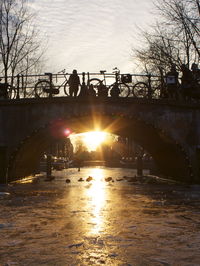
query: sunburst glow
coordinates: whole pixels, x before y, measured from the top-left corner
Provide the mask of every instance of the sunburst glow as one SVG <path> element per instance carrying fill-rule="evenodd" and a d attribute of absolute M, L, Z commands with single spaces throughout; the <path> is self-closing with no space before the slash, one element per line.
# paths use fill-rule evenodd
<path fill-rule="evenodd" d="M 89 152 L 94 151 L 103 144 L 110 145 L 116 140 L 116 135 L 110 133 L 106 131 L 94 130 L 96 131 L 92 131 L 81 133 L 76 134 L 74 133 L 70 134 L 70 139 L 75 148 L 75 152 L 76 150 L 76 148 L 79 147 L 80 143 L 84 144 L 83 145 Z"/>
<path fill-rule="evenodd" d="M 104 142 L 106 138 L 107 134 L 106 132 L 98 131 L 93 131 L 85 133 L 84 134 L 83 140 L 89 150 L 96 150 L 96 148 Z"/>

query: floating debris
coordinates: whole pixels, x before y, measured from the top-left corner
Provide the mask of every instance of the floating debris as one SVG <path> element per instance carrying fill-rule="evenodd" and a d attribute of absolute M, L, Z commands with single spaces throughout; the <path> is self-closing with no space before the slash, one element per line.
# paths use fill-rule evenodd
<path fill-rule="evenodd" d="M 123 178 L 119 178 L 117 179 L 115 180 L 117 181 L 123 181 Z"/>
<path fill-rule="evenodd" d="M 92 181 L 94 179 L 92 178 L 94 177 L 90 176 L 85 180 L 88 182 Z"/>
<path fill-rule="evenodd" d="M 123 179 L 127 181 L 131 180 L 131 177 L 127 176 L 123 176 Z"/>
<path fill-rule="evenodd" d="M 76 247 L 77 248 L 83 245 L 85 243 L 83 242 L 75 244 L 73 244 L 68 246 L 68 248 L 71 248 Z"/>
<path fill-rule="evenodd" d="M 106 176 L 105 181 L 108 182 L 112 181 L 112 177 L 107 177 Z"/>
<path fill-rule="evenodd" d="M 66 183 L 70 183 L 72 181 L 70 179 L 66 179 Z"/>
<path fill-rule="evenodd" d="M 80 182 L 85 181 L 83 180 L 85 179 L 81 178 L 77 180 L 79 181 L 77 182 Z"/>

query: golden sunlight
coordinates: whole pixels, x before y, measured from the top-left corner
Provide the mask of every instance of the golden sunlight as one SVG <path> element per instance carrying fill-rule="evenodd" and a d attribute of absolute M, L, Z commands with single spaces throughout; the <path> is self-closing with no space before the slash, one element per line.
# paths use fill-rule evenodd
<path fill-rule="evenodd" d="M 92 182 L 90 187 L 86 192 L 89 197 L 90 197 L 90 201 L 88 202 L 92 211 L 91 224 L 93 225 L 90 232 L 91 234 L 95 234 L 99 233 L 102 229 L 104 221 L 103 220 L 101 213 L 103 208 L 105 204 L 106 196 L 105 182 L 101 180 L 105 177 L 104 174 L 104 170 L 99 168 L 93 168 L 90 173 L 90 174 L 93 178 L 93 182 Z"/>
<path fill-rule="evenodd" d="M 83 140 L 89 151 L 90 150 L 96 150 L 96 148 L 102 144 L 106 139 L 107 133 L 102 131 L 92 131 L 90 132 L 84 133 Z"/>
<path fill-rule="evenodd" d="M 111 145 L 116 139 L 116 135 L 110 133 L 105 131 L 95 130 L 96 131 L 92 131 L 81 133 L 75 134 L 70 134 L 70 138 L 71 142 L 75 149 L 76 151 L 79 146 L 80 148 L 80 146 L 82 142 L 82 147 L 86 148 L 89 152 L 94 151 L 101 145 L 104 144 Z"/>

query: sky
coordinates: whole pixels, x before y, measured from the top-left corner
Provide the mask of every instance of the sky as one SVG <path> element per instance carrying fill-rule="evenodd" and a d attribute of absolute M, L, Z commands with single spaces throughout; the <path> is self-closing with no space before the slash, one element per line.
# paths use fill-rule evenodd
<path fill-rule="evenodd" d="M 45 57 L 46 55 L 48 70 L 55 73 L 63 69 L 69 72 L 73 69 L 77 69 L 80 72 L 99 72 L 99 70 L 106 70 L 110 73 L 114 67 L 118 67 L 122 73 L 132 73 L 134 66 L 132 48 L 138 43 L 138 28 L 144 29 L 150 24 L 153 19 L 152 10 L 152 0 L 32 0 L 34 10 L 38 15 L 37 20 L 37 24 L 40 29 L 40 33 L 48 42 Z"/>

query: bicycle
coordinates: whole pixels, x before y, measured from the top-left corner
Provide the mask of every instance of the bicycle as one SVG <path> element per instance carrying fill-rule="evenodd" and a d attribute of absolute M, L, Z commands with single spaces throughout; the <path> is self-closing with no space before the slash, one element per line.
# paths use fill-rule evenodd
<path fill-rule="evenodd" d="M 68 97 L 69 95 L 69 88 L 68 81 L 67 77 L 68 73 L 65 73 L 65 69 L 57 73 L 56 76 L 57 78 L 57 75 L 61 74 L 65 79 L 60 85 L 56 86 L 53 84 L 52 79 L 53 74 L 51 73 L 45 73 L 46 76 L 48 76 L 48 79 L 40 79 L 35 85 L 34 92 L 35 90 L 35 97 L 39 98 L 44 97 L 55 96 L 53 95 L 59 94 L 61 86 L 62 87 L 64 87 L 64 92 Z"/>
<path fill-rule="evenodd" d="M 144 76 L 148 78 L 148 82 L 147 83 L 142 81 L 140 82 L 135 83 L 132 88 L 132 92 L 134 97 L 139 98 L 153 98 L 157 99 L 163 97 L 163 96 L 166 92 L 166 88 L 164 80 L 160 79 L 155 80 L 151 80 L 152 77 L 159 77 L 157 76 L 153 76 L 149 74 L 150 75 L 138 75 L 140 76 Z M 152 81 L 155 84 L 153 85 L 152 86 Z"/>
<path fill-rule="evenodd" d="M 8 90 L 7 88 L 8 94 L 8 99 L 16 99 L 17 97 L 17 89 L 13 86 L 8 84 Z"/>
<path fill-rule="evenodd" d="M 150 74 L 142 74 L 138 75 L 134 75 L 136 76 L 145 77 L 149 80 L 147 82 L 143 81 L 136 82 L 133 86 L 132 89 L 132 93 L 134 97 L 139 98 L 150 98 L 154 97 L 154 93 L 155 95 L 157 94 L 157 90 L 155 90 L 152 86 L 151 81 L 152 75 Z"/>
<path fill-rule="evenodd" d="M 17 97 L 17 89 L 13 86 L 7 83 L 0 83 L 0 92 L 1 90 L 0 94 L 3 98 L 8 99 L 16 99 Z M 1 78 L 0 80 L 1 82 Z"/>
<path fill-rule="evenodd" d="M 149 94 L 149 85 L 147 83 L 143 82 L 137 82 L 134 86 L 133 84 L 132 91 L 133 96 L 135 96 L 137 98 L 147 98 Z"/>
<path fill-rule="evenodd" d="M 121 80 L 120 70 L 117 68 L 113 68 L 114 72 L 113 72 L 115 76 L 115 82 L 108 86 L 106 84 L 106 71 L 101 69 L 100 74 L 103 75 L 103 80 L 97 78 L 93 78 L 88 80 L 88 85 L 93 85 L 93 87 L 97 92 L 98 95 L 99 93 L 98 89 L 101 88 L 102 84 L 107 87 L 109 93 L 110 92 L 115 88 L 119 89 L 119 96 L 121 97 L 125 97 L 125 98 L 129 96 L 131 91 L 129 86 Z M 113 75 L 112 76 L 113 78 Z"/>

